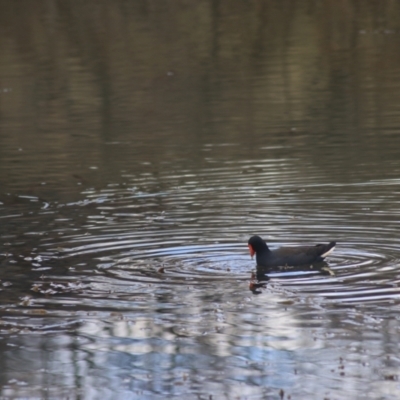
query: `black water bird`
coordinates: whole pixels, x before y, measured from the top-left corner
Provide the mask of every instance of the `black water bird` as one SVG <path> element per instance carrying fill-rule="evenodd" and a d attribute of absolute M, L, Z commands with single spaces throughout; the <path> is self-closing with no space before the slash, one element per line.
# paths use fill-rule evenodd
<path fill-rule="evenodd" d="M 309 266 L 315 263 L 322 263 L 327 256 L 335 249 L 336 242 L 331 242 L 327 244 L 318 244 L 313 246 L 282 247 L 275 250 L 270 250 L 266 242 L 259 236 L 255 235 L 250 238 L 248 242 L 248 247 L 252 258 L 256 254 L 257 270 L 262 270 L 266 272 L 277 268 L 278 267 L 292 267 Z"/>

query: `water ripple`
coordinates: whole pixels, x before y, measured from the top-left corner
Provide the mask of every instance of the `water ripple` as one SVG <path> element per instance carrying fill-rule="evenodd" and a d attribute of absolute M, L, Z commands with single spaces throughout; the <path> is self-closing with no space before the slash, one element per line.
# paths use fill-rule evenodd
<path fill-rule="evenodd" d="M 285 158 L 254 163 L 245 162 L 212 167 L 196 173 L 188 169 L 178 173 L 160 174 L 157 178 L 151 174 L 138 176 L 126 174 L 126 185 L 113 185 L 103 190 L 88 189 L 84 192 L 85 200 L 56 206 L 70 226 L 62 228 L 60 219 L 57 224 L 57 236 L 50 235 L 42 240 L 42 252 L 49 259 L 60 259 L 77 271 L 93 268 L 113 282 L 126 281 L 158 284 L 162 288 L 189 282 L 193 285 L 214 284 L 217 288 L 222 282 L 239 281 L 246 287 L 255 263 L 249 259 L 246 243 L 250 234 L 260 234 L 274 247 L 332 240 L 339 242 L 328 264 L 336 276 L 323 276 L 317 271 L 270 274 L 273 282 L 306 295 L 321 296 L 328 301 L 343 302 L 365 302 L 397 299 L 399 295 L 397 269 L 399 263 L 397 231 L 398 227 L 392 216 L 393 203 L 388 202 L 388 193 L 397 182 L 369 182 L 365 185 L 328 183 L 315 185 L 316 175 L 300 175 Z M 374 196 L 365 187 L 372 189 L 374 184 L 379 185 L 379 193 Z M 81 224 L 75 223 L 77 213 Z M 375 204 L 381 208 L 374 209 Z"/>

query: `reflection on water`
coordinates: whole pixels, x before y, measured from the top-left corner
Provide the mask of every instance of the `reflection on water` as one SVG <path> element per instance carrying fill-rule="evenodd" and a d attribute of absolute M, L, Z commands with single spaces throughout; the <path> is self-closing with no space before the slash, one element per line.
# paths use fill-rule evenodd
<path fill-rule="evenodd" d="M 32 367 L 18 368 L 26 356 L 37 371 L 52 371 L 56 385 L 48 387 L 49 393 L 56 393 L 58 385 L 78 388 L 70 381 L 79 377 L 85 394 L 90 389 L 97 396 L 96 388 L 106 381 L 110 397 L 115 390 L 122 396 L 157 397 L 222 393 L 227 399 L 239 394 L 252 397 L 275 396 L 281 389 L 290 394 L 309 395 L 312 387 L 321 396 L 342 397 L 344 388 L 340 381 L 348 382 L 356 393 L 363 393 L 367 381 L 371 391 L 396 396 L 399 361 L 395 356 L 397 345 L 399 296 L 397 222 L 392 218 L 396 200 L 391 200 L 394 180 L 366 184 L 320 183 L 317 172 L 303 179 L 296 162 L 279 159 L 232 162 L 221 161 L 201 169 L 159 174 L 156 180 L 151 172 L 124 175 L 124 183 L 101 189 L 90 188 L 83 190 L 81 200 L 64 204 L 21 198 L 16 206 L 21 214 L 13 216 L 15 225 L 25 222 L 25 232 L 8 240 L 2 263 L 11 286 L 4 288 L 2 298 L 2 331 L 12 349 L 5 381 L 7 393 L 26 393 L 16 383 L 22 382 L 42 393 L 42 384 L 28 377 Z M 254 232 L 263 234 L 273 246 L 338 239 L 338 247 L 328 262 L 336 276 L 323 275 L 315 271 L 271 274 L 271 280 L 254 295 L 249 289 L 250 272 L 255 267 L 247 252 L 247 238 Z M 28 354 L 23 350 L 34 336 L 34 351 Z M 315 374 L 324 384 L 315 388 Z M 50 359 L 42 360 L 42 352 L 52 354 Z M 378 207 L 381 198 L 386 207 Z M 14 239 L 21 242 L 19 251 Z M 24 287 L 19 281 L 26 276 Z M 301 189 L 294 188 L 302 180 Z M 379 377 L 371 380 L 379 369 Z"/>
<path fill-rule="evenodd" d="M 0 308 L 1 396 L 7 398 L 175 398 L 350 398 L 397 398 L 400 361 L 397 355 L 399 328 L 399 173 L 398 50 L 399 21 L 387 15 L 398 15 L 397 5 L 391 2 L 358 6 L 349 1 L 330 7 L 305 1 L 290 8 L 274 4 L 175 3 L 167 7 L 146 2 L 61 3 L 43 2 L 21 9 L 13 2 L 0 1 L 0 71 L 0 222 Z M 273 247 L 331 241 L 339 242 L 328 263 L 335 275 L 309 271 L 270 274 L 271 280 L 254 292 L 248 288 L 254 264 L 247 252 L 247 239 L 258 233 Z"/>

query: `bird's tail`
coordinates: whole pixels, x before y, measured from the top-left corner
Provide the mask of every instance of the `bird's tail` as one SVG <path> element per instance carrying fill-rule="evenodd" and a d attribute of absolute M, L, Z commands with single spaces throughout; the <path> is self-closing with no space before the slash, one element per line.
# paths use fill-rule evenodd
<path fill-rule="evenodd" d="M 319 256 L 322 258 L 324 258 L 326 257 L 333 252 L 335 248 L 336 242 L 330 242 L 329 244 L 325 245 L 321 245 L 323 253 Z"/>

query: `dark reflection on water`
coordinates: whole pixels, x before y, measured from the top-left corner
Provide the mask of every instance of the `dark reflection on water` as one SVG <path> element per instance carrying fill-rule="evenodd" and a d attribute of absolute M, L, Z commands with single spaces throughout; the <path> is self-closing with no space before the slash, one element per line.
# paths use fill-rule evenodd
<path fill-rule="evenodd" d="M 399 387 L 399 250 L 400 138 L 398 41 L 400 30 L 397 2 L 293 3 L 292 7 L 272 2 L 255 3 L 177 2 L 168 6 L 146 2 L 49 2 L 21 3 L 0 1 L 0 238 L 0 307 L 1 397 L 48 398 L 229 398 L 397 398 Z M 248 288 L 254 264 L 247 253 L 247 238 L 257 232 L 273 246 L 336 240 L 339 244 L 328 262 L 334 276 L 313 271 L 273 273 L 257 295 Z"/>

